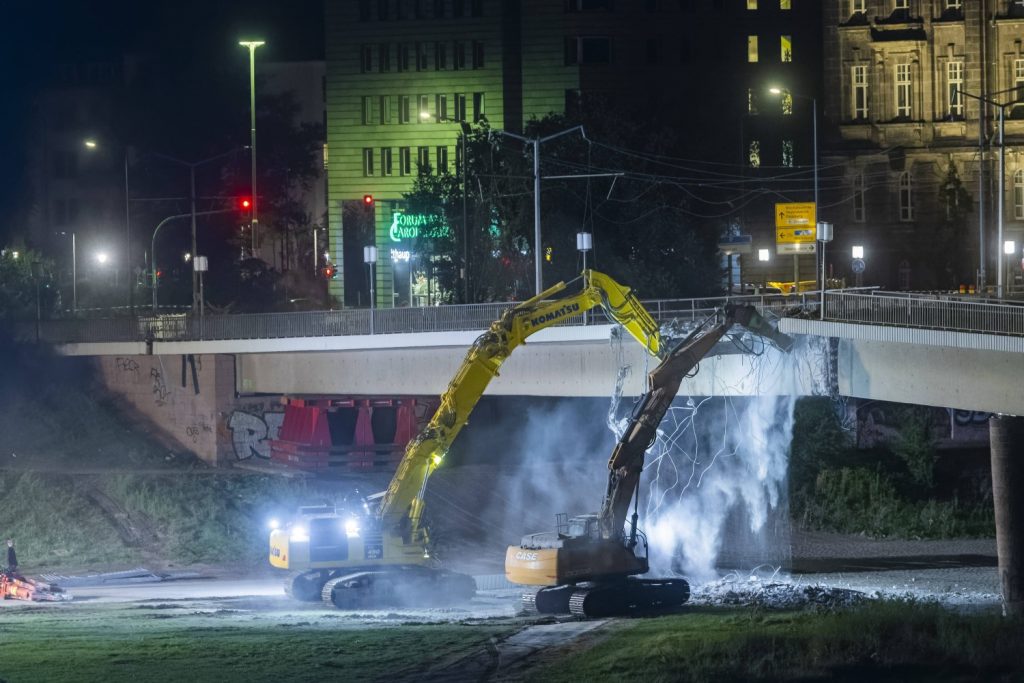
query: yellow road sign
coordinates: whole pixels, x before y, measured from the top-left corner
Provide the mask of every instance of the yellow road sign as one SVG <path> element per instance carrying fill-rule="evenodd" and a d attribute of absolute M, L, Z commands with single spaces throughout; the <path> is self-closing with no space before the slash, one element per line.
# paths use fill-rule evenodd
<path fill-rule="evenodd" d="M 814 252 L 814 246 L 816 238 L 816 204 L 811 203 L 779 203 L 775 205 L 776 242 L 780 253 L 790 252 L 795 253 Z M 791 245 L 807 245 L 797 249 L 792 249 Z M 783 245 L 791 247 L 784 250 Z"/>

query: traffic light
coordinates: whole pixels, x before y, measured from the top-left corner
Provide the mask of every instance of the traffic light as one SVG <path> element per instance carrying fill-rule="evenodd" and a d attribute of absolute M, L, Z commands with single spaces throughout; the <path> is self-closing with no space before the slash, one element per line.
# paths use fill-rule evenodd
<path fill-rule="evenodd" d="M 252 209 L 252 201 L 251 197 L 244 196 L 239 198 L 237 205 L 240 212 L 247 213 L 251 213 Z"/>
<path fill-rule="evenodd" d="M 374 203 L 373 194 L 365 194 L 363 197 L 363 203 L 364 207 L 372 207 Z"/>
<path fill-rule="evenodd" d="M 333 279 L 336 274 L 336 268 L 332 265 L 325 265 L 321 270 L 322 276 L 326 279 Z"/>

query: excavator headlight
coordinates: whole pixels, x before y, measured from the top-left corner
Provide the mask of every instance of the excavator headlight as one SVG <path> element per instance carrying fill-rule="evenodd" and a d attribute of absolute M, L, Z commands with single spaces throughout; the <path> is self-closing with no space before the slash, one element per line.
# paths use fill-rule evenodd
<path fill-rule="evenodd" d="M 352 538 L 359 537 L 360 533 L 359 521 L 353 518 L 346 521 L 344 525 L 344 529 L 347 537 Z"/>
<path fill-rule="evenodd" d="M 305 542 L 309 541 L 308 531 L 304 527 L 298 526 L 293 526 L 290 532 L 289 540 L 296 542 Z"/>

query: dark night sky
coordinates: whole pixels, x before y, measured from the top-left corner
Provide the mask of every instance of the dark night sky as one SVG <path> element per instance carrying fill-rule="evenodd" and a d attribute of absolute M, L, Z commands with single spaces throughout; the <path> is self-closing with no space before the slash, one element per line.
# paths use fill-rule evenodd
<path fill-rule="evenodd" d="M 52 63 L 115 57 L 125 52 L 147 51 L 170 63 L 190 61 L 231 68 L 247 69 L 247 52 L 236 44 L 241 37 L 257 36 L 267 41 L 258 54 L 261 60 L 323 59 L 323 0 L 71 0 L 0 0 L 0 187 L 0 217 L 6 214 L 23 188 L 19 185 L 24 170 L 23 133 L 30 112 L 28 105 Z"/>

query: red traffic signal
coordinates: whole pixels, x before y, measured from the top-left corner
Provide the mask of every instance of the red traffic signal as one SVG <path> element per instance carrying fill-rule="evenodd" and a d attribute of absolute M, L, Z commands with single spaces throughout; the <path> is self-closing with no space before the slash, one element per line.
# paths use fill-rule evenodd
<path fill-rule="evenodd" d="M 245 211 L 251 211 L 252 207 L 252 202 L 251 198 L 247 197 L 241 197 L 238 201 L 238 209 Z"/>
<path fill-rule="evenodd" d="M 368 207 L 374 205 L 374 200 L 372 194 L 365 194 L 363 197 L 363 205 Z"/>
<path fill-rule="evenodd" d="M 322 274 L 325 279 L 331 279 L 335 277 L 336 271 L 335 267 L 331 265 L 327 265 L 322 268 L 321 271 Z"/>

